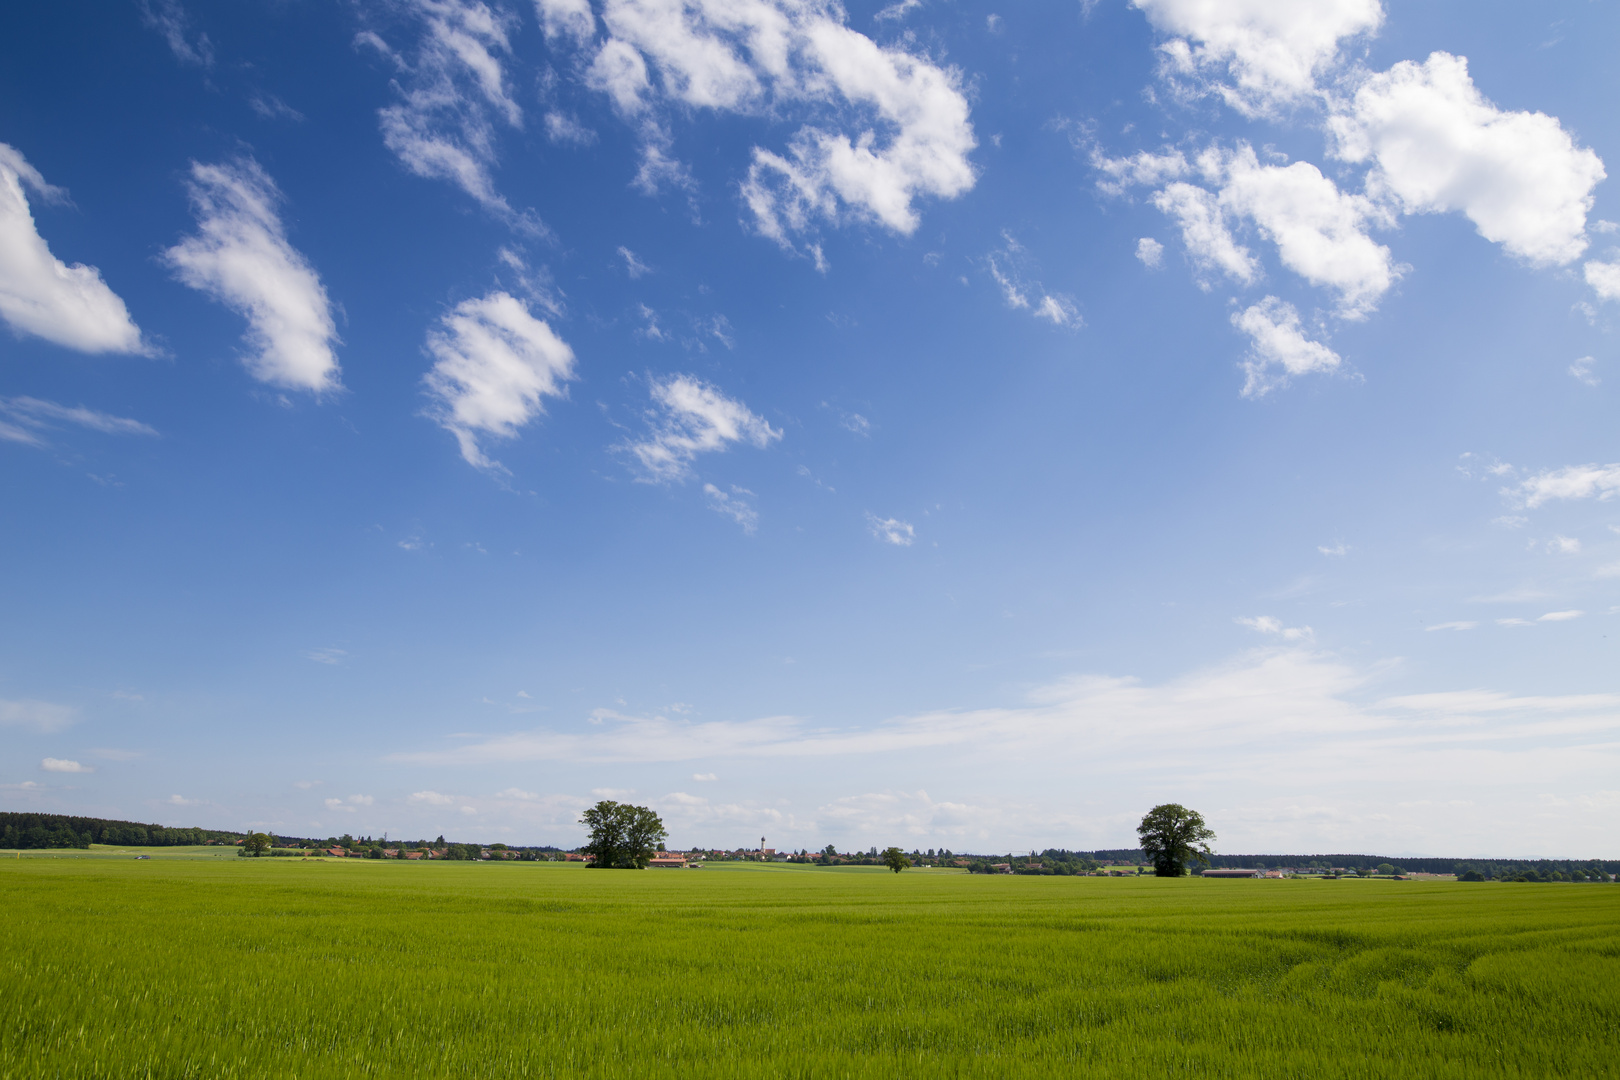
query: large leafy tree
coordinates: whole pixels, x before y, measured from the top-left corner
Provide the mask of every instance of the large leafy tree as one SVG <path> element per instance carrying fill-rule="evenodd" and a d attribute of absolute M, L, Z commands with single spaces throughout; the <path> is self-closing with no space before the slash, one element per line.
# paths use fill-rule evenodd
<path fill-rule="evenodd" d="M 590 839 L 582 850 L 593 857 L 592 868 L 644 869 L 657 848 L 668 836 L 660 817 L 650 809 L 603 799 L 583 814 L 579 822 L 590 829 Z"/>
<path fill-rule="evenodd" d="M 909 868 L 912 864 L 909 858 L 898 847 L 892 846 L 884 851 L 882 857 L 885 863 L 894 873 L 899 874 L 904 868 Z"/>
<path fill-rule="evenodd" d="M 1215 839 L 1215 833 L 1206 826 L 1201 814 L 1177 804 L 1163 804 L 1155 807 L 1146 814 L 1137 829 L 1141 849 L 1154 866 L 1156 875 L 1162 877 L 1179 877 L 1186 873 L 1188 864 L 1195 860 L 1206 865 L 1212 852 L 1207 842 Z"/>

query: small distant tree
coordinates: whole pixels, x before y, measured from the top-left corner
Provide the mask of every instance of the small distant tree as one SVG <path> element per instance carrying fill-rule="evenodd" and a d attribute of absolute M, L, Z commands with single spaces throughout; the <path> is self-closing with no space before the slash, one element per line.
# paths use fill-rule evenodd
<path fill-rule="evenodd" d="M 884 864 L 897 874 L 912 865 L 911 861 L 898 847 L 890 846 L 882 854 Z"/>
<path fill-rule="evenodd" d="M 659 816 L 648 808 L 619 803 L 612 800 L 602 800 L 582 814 L 580 822 L 590 829 L 590 840 L 581 850 L 594 857 L 592 868 L 622 868 L 645 869 L 657 846 L 667 838 L 667 832 Z"/>
<path fill-rule="evenodd" d="M 247 856 L 260 857 L 269 853 L 274 843 L 273 837 L 265 833 L 254 832 L 248 835 L 242 844 L 242 853 Z"/>
<path fill-rule="evenodd" d="M 1215 833 L 1207 827 L 1201 815 L 1178 804 L 1163 804 L 1153 808 L 1145 815 L 1137 829 L 1141 849 L 1153 864 L 1156 877 L 1181 877 L 1187 872 L 1188 864 L 1194 860 L 1207 865 L 1211 851 L 1208 842 L 1215 839 Z"/>

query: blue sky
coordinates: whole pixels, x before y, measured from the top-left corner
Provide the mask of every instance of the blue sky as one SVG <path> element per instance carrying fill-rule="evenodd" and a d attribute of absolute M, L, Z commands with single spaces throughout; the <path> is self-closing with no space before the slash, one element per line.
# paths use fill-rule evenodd
<path fill-rule="evenodd" d="M 994 5 L 700 0 L 197 4 L 32 5 L 0 16 L 0 552 L 0 806 L 188 824 L 574 844 L 579 810 L 605 794 L 657 807 L 677 844 L 998 849 L 1126 845 L 1148 806 L 1178 800 L 1205 812 L 1224 850 L 1612 857 L 1620 712 L 1620 450 L 1615 446 L 1620 209 L 1605 171 L 1620 155 L 1615 5 L 1135 0 Z"/>

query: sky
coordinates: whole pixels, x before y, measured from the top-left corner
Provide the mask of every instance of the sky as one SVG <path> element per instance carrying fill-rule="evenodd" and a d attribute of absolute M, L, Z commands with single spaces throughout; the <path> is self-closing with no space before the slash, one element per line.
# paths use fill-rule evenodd
<path fill-rule="evenodd" d="M 1618 4 L 1346 0 L 1031 0 L 1007 7 L 936 0 L 244 0 L 60 0 L 0 14 L 0 807 L 219 828 L 577 845 L 580 810 L 607 797 L 654 807 L 679 847 L 1038 849 L 1130 847 L 1141 814 L 1164 801 L 1199 809 L 1224 852 L 1614 858 L 1620 797 L 1620 234 Z"/>

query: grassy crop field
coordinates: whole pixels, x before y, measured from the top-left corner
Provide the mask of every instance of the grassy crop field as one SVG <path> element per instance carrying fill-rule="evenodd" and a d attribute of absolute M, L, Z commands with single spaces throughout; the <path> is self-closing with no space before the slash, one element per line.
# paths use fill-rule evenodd
<path fill-rule="evenodd" d="M 904 1077 L 1588 1077 L 1620 1075 L 1620 887 L 1600 885 L 1003 877 L 776 868 L 601 873 L 563 864 L 421 864 L 263 859 L 133 861 L 127 857 L 0 860 L 0 1070 L 2 1077 Z"/>

